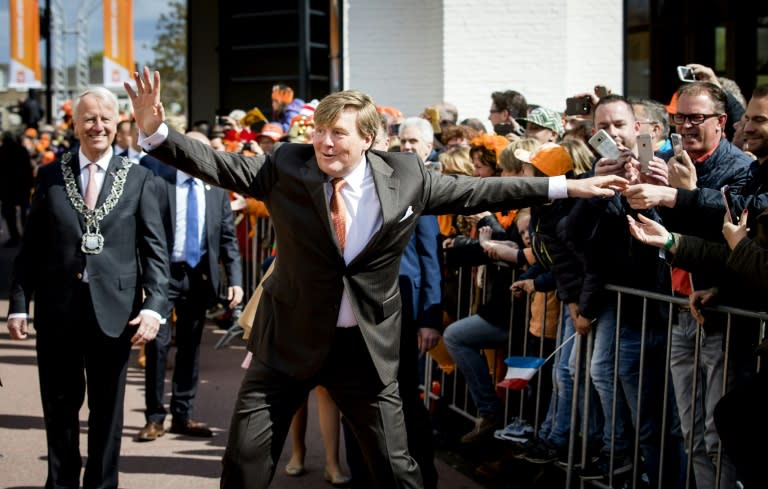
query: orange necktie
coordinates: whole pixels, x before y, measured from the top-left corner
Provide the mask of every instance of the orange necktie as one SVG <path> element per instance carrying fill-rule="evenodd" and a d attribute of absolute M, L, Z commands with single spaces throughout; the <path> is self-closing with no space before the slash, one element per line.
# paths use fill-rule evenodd
<path fill-rule="evenodd" d="M 340 191 L 341 187 L 347 182 L 342 178 L 333 178 L 331 182 L 333 189 L 330 201 L 330 208 L 333 225 L 338 239 L 339 245 L 342 251 L 344 251 L 346 230 L 345 226 L 346 218 L 346 211 Z"/>

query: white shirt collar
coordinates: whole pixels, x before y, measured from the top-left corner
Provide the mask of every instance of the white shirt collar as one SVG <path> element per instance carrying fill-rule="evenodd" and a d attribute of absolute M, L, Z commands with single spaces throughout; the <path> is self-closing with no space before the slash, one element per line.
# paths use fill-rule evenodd
<path fill-rule="evenodd" d="M 355 168 L 351 173 L 343 177 L 346 183 L 349 187 L 353 189 L 358 190 L 362 187 L 363 182 L 368 172 L 368 164 L 367 159 L 364 155 L 361 161 Z"/>
<path fill-rule="evenodd" d="M 81 147 L 79 150 L 79 162 L 81 170 L 85 168 L 88 164 L 94 163 L 98 165 L 102 170 L 106 172 L 110 161 L 113 155 L 113 149 L 110 147 L 103 157 L 97 161 L 93 162 L 89 160 L 83 152 Z"/>
<path fill-rule="evenodd" d="M 186 181 L 192 176 L 180 170 L 176 170 L 176 181 L 177 185 L 181 185 L 186 183 Z M 196 184 L 200 184 L 202 183 L 200 179 L 196 178 L 195 179 Z"/>

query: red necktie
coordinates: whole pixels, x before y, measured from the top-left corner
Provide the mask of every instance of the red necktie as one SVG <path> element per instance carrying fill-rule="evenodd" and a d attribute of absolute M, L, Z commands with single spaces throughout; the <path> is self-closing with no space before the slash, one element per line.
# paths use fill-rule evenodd
<path fill-rule="evenodd" d="M 95 175 L 98 169 L 98 165 L 94 163 L 89 163 L 91 164 L 87 165 L 89 173 L 89 178 L 86 190 L 85 189 L 84 201 L 87 208 L 91 210 L 95 208 L 98 196 L 98 191 L 96 182 Z"/>
<path fill-rule="evenodd" d="M 338 239 L 339 245 L 342 251 L 344 251 L 346 230 L 345 224 L 346 220 L 346 211 L 340 191 L 341 187 L 347 182 L 342 178 L 335 178 L 331 180 L 331 182 L 333 189 L 330 201 L 330 208 L 333 225 Z"/>

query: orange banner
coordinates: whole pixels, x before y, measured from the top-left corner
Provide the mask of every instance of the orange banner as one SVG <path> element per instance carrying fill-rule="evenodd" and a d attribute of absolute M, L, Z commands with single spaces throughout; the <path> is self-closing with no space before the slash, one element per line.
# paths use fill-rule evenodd
<path fill-rule="evenodd" d="M 135 71 L 133 49 L 133 33 L 132 0 L 103 0 L 104 30 L 103 85 L 110 87 L 122 87 L 124 81 L 131 79 L 131 74 Z"/>
<path fill-rule="evenodd" d="M 10 16 L 11 52 L 9 82 L 8 87 L 13 88 L 35 88 L 41 86 L 40 44 L 38 0 L 9 0 L 10 6 Z"/>

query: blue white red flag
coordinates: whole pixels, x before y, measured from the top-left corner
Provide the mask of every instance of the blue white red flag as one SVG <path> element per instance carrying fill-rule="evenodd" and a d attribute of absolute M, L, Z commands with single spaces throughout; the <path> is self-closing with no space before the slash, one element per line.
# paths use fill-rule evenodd
<path fill-rule="evenodd" d="M 514 390 L 521 390 L 526 387 L 530 380 L 544 363 L 546 359 L 539 357 L 513 356 L 505 359 L 504 361 L 507 366 L 507 370 L 505 378 L 496 386 Z"/>
<path fill-rule="evenodd" d="M 556 353 L 575 337 L 577 333 L 574 333 L 566 339 L 546 358 L 525 356 L 511 356 L 505 359 L 504 361 L 508 368 L 504 379 L 496 386 L 513 390 L 521 390 L 526 387 L 529 382 L 542 365 L 554 357 Z"/>

